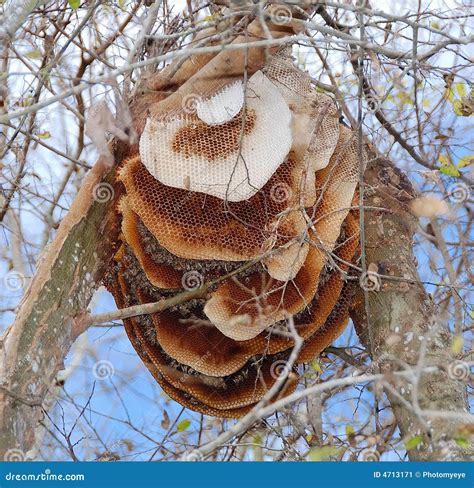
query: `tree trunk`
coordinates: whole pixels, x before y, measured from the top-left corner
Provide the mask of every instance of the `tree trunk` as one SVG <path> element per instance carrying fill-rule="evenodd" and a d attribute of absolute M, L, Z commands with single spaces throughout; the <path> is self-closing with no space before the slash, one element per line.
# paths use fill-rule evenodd
<path fill-rule="evenodd" d="M 8 451 L 17 450 L 17 457 L 24 457 L 33 446 L 35 429 L 42 413 L 42 404 L 56 375 L 63 367 L 63 362 L 74 341 L 82 331 L 75 327 L 74 317 L 86 310 L 90 300 L 112 256 L 118 229 L 109 210 L 114 200 L 112 186 L 106 180 L 102 182 L 104 167 L 99 160 L 85 180 L 70 210 L 61 223 L 54 241 L 46 248 L 33 278 L 18 309 L 16 320 L 6 331 L 0 342 L 0 459 L 9 459 Z"/>
<path fill-rule="evenodd" d="M 463 369 L 463 363 L 457 362 L 451 353 L 452 338 L 445 318 L 438 316 L 430 297 L 419 280 L 412 244 L 413 235 L 417 227 L 417 221 L 409 211 L 408 203 L 416 196 L 408 179 L 386 159 L 376 158 L 365 172 L 364 204 L 368 207 L 384 207 L 386 211 L 365 211 L 366 261 L 374 270 L 377 265 L 379 274 L 403 278 L 403 280 L 380 279 L 373 275 L 365 279 L 366 289 L 380 287 L 379 291 L 364 291 L 363 285 L 358 292 L 352 315 L 361 340 L 371 354 L 374 367 L 387 374 L 385 390 L 390 402 L 402 436 L 406 440 L 420 435 L 424 441 L 407 452 L 411 461 L 445 460 L 463 460 L 472 459 L 471 455 L 454 440 L 462 436 L 463 413 L 467 419 L 467 404 L 466 385 L 462 380 L 467 378 L 469 372 L 459 373 L 456 368 Z M 403 368 L 413 368 L 413 381 L 393 378 L 389 373 Z M 437 366 L 439 371 L 421 375 L 421 367 Z"/>

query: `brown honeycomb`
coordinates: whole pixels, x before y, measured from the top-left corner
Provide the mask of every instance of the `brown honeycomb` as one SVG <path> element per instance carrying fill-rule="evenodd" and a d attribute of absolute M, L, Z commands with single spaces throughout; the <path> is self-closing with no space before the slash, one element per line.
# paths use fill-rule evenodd
<path fill-rule="evenodd" d="M 179 312 L 166 311 L 152 316 L 155 328 L 157 340 L 168 355 L 199 372 L 212 376 L 226 376 L 241 369 L 251 357 L 266 354 L 275 354 L 290 348 L 294 344 L 289 339 L 265 332 L 250 340 L 236 341 L 223 334 L 208 320 L 200 320 L 184 319 Z M 318 292 L 305 312 L 295 317 L 295 326 L 302 339 L 309 339 L 324 323 L 339 297 L 343 284 L 343 278 L 339 270 L 328 270 Z M 358 246 L 358 225 L 354 216 L 348 215 L 344 241 L 337 244 L 334 255 L 342 261 L 350 262 Z M 343 271 L 347 271 L 348 265 L 341 262 L 340 266 Z M 188 314 L 195 317 L 198 312 Z"/>
<path fill-rule="evenodd" d="M 153 302 L 175 296 L 185 285 L 186 274 L 195 273 L 204 282 L 213 282 L 208 294 L 151 315 L 141 315 L 124 321 L 126 331 L 134 347 L 156 380 L 171 398 L 195 411 L 224 418 L 242 417 L 262 400 L 279 377 L 278 368 L 289 359 L 294 342 L 288 334 L 286 319 L 291 315 L 297 332 L 304 341 L 297 362 L 304 363 L 318 355 L 342 333 L 347 324 L 353 289 L 346 277 L 357 255 L 359 243 L 359 217 L 357 211 L 357 187 L 360 170 L 365 161 L 359 161 L 359 141 L 351 130 L 339 124 L 337 108 L 330 98 L 315 92 L 308 76 L 294 67 L 285 49 L 267 61 L 262 49 L 249 53 L 249 74 L 263 83 L 272 83 L 291 113 L 292 123 L 291 147 L 276 169 L 262 168 L 269 172 L 262 185 L 252 190 L 252 195 L 239 201 L 226 198 L 224 194 L 195 190 L 196 179 L 184 167 L 201 158 L 208 164 L 221 165 L 229 153 L 239 152 L 242 136 L 259 133 L 262 117 L 268 116 L 265 106 L 249 105 L 245 119 L 234 99 L 230 118 L 222 123 L 224 111 L 215 102 L 238 92 L 236 82 L 242 81 L 243 57 L 236 54 L 234 61 L 227 52 L 210 57 L 196 69 L 189 65 L 190 77 L 175 76 L 168 86 L 164 75 L 157 86 L 176 90 L 169 96 L 159 90 L 149 114 L 159 122 L 146 147 L 148 160 L 160 171 L 165 164 L 179 185 L 163 184 L 141 159 L 138 146 L 131 149 L 131 157 L 122 164 L 119 175 L 123 193 L 117 208 L 122 224 L 122 244 L 106 282 L 119 308 Z M 196 94 L 207 102 L 200 114 L 180 119 L 168 118 L 183 109 L 182 100 L 189 94 Z M 298 375 L 294 365 L 273 400 L 289 394 L 297 387 Z M 183 159 L 164 160 L 160 145 L 169 140 L 169 154 L 179 153 Z M 139 134 L 150 121 L 134 113 Z M 265 162 L 260 155 L 253 163 L 256 170 Z M 176 120 L 181 121 L 167 131 L 173 138 L 161 137 Z M 263 147 L 271 148 L 272 140 L 263 140 Z M 231 272 L 233 277 L 218 281 Z M 235 86 L 225 92 L 232 82 Z M 245 150 L 251 154 L 252 145 Z"/>
<path fill-rule="evenodd" d="M 196 409 L 199 404 L 205 405 L 211 409 L 228 411 L 233 412 L 231 416 L 247 411 L 242 407 L 251 407 L 262 398 L 278 377 L 272 373 L 273 358 L 266 358 L 255 364 L 248 364 L 246 368 L 236 374 L 223 377 L 210 377 L 182 367 L 164 353 L 159 344 L 152 342 L 146 332 L 148 316 L 125 320 L 125 327 L 132 343 L 146 364 L 152 366 L 151 370 L 158 382 L 165 385 L 168 389 L 167 393 L 173 398 L 177 396 L 175 392 L 180 391 L 179 399 L 184 395 L 189 401 L 190 408 Z M 119 306 L 138 302 L 142 298 L 139 290 L 128 281 L 129 277 L 124 273 L 119 272 L 117 280 L 113 281 L 119 285 L 110 288 Z M 284 386 L 281 393 L 288 393 L 296 389 L 297 379 L 296 372 L 291 372 Z M 131 266 L 131 262 L 126 265 Z"/>
<path fill-rule="evenodd" d="M 284 162 L 264 188 L 248 201 L 238 202 L 229 202 L 200 193 L 183 190 L 165 186 L 151 176 L 138 158 L 126 160 L 118 176 L 125 186 L 131 207 L 157 239 L 169 252 L 186 259 L 215 259 L 233 261 L 251 260 L 259 257 L 273 240 L 276 247 L 283 245 L 296 236 L 302 231 L 302 216 L 299 210 L 292 211 L 288 201 L 273 197 L 272 189 L 280 186 L 298 189 L 298 184 L 292 173 L 293 168 L 291 157 Z M 286 212 L 282 218 L 277 217 Z"/>
<path fill-rule="evenodd" d="M 133 250 L 142 268 L 145 272 L 151 284 L 157 288 L 172 289 L 178 289 L 182 287 L 182 277 L 183 273 L 177 270 L 173 267 L 164 263 L 159 263 L 147 254 L 145 247 L 142 242 L 139 228 L 140 222 L 138 217 L 130 208 L 127 201 L 127 197 L 123 196 L 119 203 L 119 210 L 122 216 L 122 231 L 124 238 L 127 243 Z"/>

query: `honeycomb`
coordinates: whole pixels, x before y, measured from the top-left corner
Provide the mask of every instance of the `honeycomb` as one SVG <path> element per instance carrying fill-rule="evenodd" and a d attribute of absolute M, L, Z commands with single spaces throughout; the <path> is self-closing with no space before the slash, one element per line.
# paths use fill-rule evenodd
<path fill-rule="evenodd" d="M 245 96 L 245 90 L 242 82 L 237 82 L 228 86 L 213 96 L 207 98 L 202 100 L 197 100 L 196 107 L 196 116 L 207 125 L 219 125 L 231 121 L 241 111 L 244 104 Z"/>
<path fill-rule="evenodd" d="M 242 110 L 238 110 L 237 115 L 229 120 L 224 116 L 227 107 L 221 107 L 221 113 L 212 106 L 224 98 L 221 91 L 204 101 L 198 94 L 186 100 L 181 111 L 175 114 L 148 119 L 139 144 L 141 161 L 152 176 L 165 185 L 189 191 L 200 192 L 233 202 L 246 201 L 260 190 L 286 158 L 292 145 L 290 109 L 277 88 L 261 71 L 257 71 L 248 81 Z M 226 93 L 235 99 L 224 102 L 234 108 L 239 105 L 238 91 L 229 88 Z M 212 120 L 212 125 L 202 121 L 199 115 Z M 223 123 L 216 125 L 213 119 L 224 119 Z"/>
<path fill-rule="evenodd" d="M 293 365 L 272 399 L 265 397 L 285 369 L 294 344 L 286 321 L 291 315 L 296 331 L 304 341 L 296 363 L 309 362 L 335 340 L 346 327 L 353 292 L 347 275 L 359 252 L 359 225 L 357 188 L 360 171 L 366 161 L 359 158 L 359 141 L 355 133 L 339 123 L 338 110 L 331 98 L 314 90 L 310 78 L 293 64 L 286 47 L 267 59 L 258 49 L 250 52 L 247 66 L 239 54 L 234 61 L 222 52 L 197 66 L 187 65 L 190 77 L 174 76 L 170 86 L 162 75 L 157 86 L 173 87 L 173 93 L 166 95 L 159 89 L 146 114 L 134 112 L 140 139 L 117 173 L 122 195 L 116 209 L 122 225 L 121 245 L 105 282 L 120 308 L 171 298 L 181 291 L 212 283 L 207 295 L 170 306 L 162 312 L 125 319 L 125 330 L 139 356 L 167 395 L 188 408 L 205 414 L 228 418 L 242 417 L 263 399 L 274 400 L 294 391 L 298 383 L 297 365 Z M 183 103 L 191 93 L 194 97 L 190 106 Z M 244 76 L 244 66 L 248 67 L 250 76 Z"/>

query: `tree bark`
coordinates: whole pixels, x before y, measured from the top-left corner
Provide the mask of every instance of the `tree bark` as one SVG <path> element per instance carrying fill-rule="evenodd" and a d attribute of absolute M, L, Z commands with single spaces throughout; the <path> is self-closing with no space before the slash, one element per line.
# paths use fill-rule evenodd
<path fill-rule="evenodd" d="M 380 286 L 380 291 L 365 291 L 361 286 L 356 297 L 352 317 L 361 340 L 372 356 L 373 366 L 386 374 L 387 381 L 384 386 L 403 439 L 409 439 L 418 435 L 423 437 L 423 442 L 407 452 L 411 461 L 453 460 L 457 461 L 471 459 L 473 455 L 456 443 L 456 438 L 462 437 L 463 417 L 468 418 L 467 411 L 466 378 L 456 379 L 456 363 L 451 351 L 452 337 L 445 318 L 438 316 L 430 297 L 419 280 L 412 243 L 418 222 L 409 210 L 408 204 L 416 196 L 410 182 L 391 162 L 382 158 L 376 158 L 365 172 L 364 205 L 368 207 L 384 207 L 387 211 L 366 211 L 365 226 L 366 243 L 365 248 L 367 265 L 378 266 L 378 274 L 390 277 L 402 277 L 403 280 L 380 279 L 374 288 Z M 414 377 L 410 380 L 396 379 L 389 373 L 403 368 L 413 368 Z M 420 369 L 427 366 L 438 366 L 438 373 L 420 374 Z M 378 280 L 372 275 L 372 283 Z"/>
<path fill-rule="evenodd" d="M 8 458 L 8 450 L 20 450 L 24 457 L 33 446 L 35 428 L 42 414 L 42 404 L 56 375 L 63 367 L 63 361 L 74 341 L 82 331 L 75 327 L 75 316 L 84 312 L 113 254 L 115 240 L 119 230 L 113 219 L 114 213 L 109 211 L 114 201 L 111 183 L 112 172 L 104 179 L 105 167 L 99 160 L 86 178 L 70 210 L 61 223 L 54 241 L 48 246 L 40 260 L 36 274 L 31 282 L 19 307 L 15 322 L 7 329 L 0 342 L 0 459 Z"/>

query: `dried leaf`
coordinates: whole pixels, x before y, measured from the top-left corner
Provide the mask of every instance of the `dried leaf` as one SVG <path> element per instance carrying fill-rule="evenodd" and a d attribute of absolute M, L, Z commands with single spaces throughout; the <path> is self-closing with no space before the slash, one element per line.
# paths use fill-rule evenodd
<path fill-rule="evenodd" d="M 367 271 L 370 273 L 378 273 L 378 265 L 375 263 L 370 263 L 368 266 Z"/>
<path fill-rule="evenodd" d="M 86 121 L 85 129 L 86 133 L 98 150 L 99 154 L 104 157 L 108 165 L 112 166 L 114 162 L 113 156 L 109 147 L 109 140 L 108 136 L 112 135 L 125 142 L 132 144 L 135 142 L 135 133 L 132 127 L 132 120 L 127 106 L 116 97 L 116 106 L 117 116 L 113 115 L 105 101 L 100 102 L 89 110 L 88 117 Z"/>
<path fill-rule="evenodd" d="M 168 430 L 170 425 L 170 421 L 169 416 L 166 410 L 164 410 L 163 413 L 163 419 L 161 422 L 161 426 L 164 430 Z"/>

